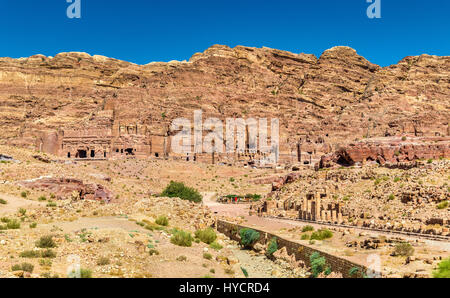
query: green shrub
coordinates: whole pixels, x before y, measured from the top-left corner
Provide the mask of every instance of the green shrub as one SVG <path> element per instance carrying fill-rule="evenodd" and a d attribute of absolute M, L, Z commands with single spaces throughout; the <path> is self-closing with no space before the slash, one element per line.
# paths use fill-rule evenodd
<path fill-rule="evenodd" d="M 182 262 L 187 261 L 187 257 L 183 255 L 183 256 L 176 257 L 178 258 L 175 260 Z"/>
<path fill-rule="evenodd" d="M 97 265 L 99 266 L 103 266 L 111 264 L 110 263 L 110 262 L 109 258 L 105 257 L 100 257 L 97 261 Z"/>
<path fill-rule="evenodd" d="M 314 231 L 314 227 L 313 227 L 309 225 L 305 226 L 304 226 L 302 230 L 302 232 L 307 232 Z"/>
<path fill-rule="evenodd" d="M 176 230 L 173 234 L 170 240 L 172 244 L 173 244 L 184 247 L 191 247 L 192 245 L 193 238 L 189 232 L 184 231 L 180 230 Z"/>
<path fill-rule="evenodd" d="M 21 224 L 18 220 L 14 219 L 12 220 L 10 220 L 6 225 L 7 229 L 20 229 L 21 225 Z"/>
<path fill-rule="evenodd" d="M 203 256 L 204 259 L 211 260 L 212 259 L 212 255 L 209 253 L 204 253 Z"/>
<path fill-rule="evenodd" d="M 316 278 L 318 275 L 326 270 L 326 261 L 325 257 L 322 257 L 317 251 L 310 256 L 310 260 L 311 266 L 312 277 Z"/>
<path fill-rule="evenodd" d="M 167 217 L 165 216 L 160 216 L 156 219 L 155 223 L 161 226 L 167 226 L 169 225 L 169 221 Z"/>
<path fill-rule="evenodd" d="M 397 243 L 395 247 L 395 254 L 401 256 L 412 256 L 414 253 L 414 249 L 411 244 L 406 242 L 401 242 L 403 243 Z"/>
<path fill-rule="evenodd" d="M 92 278 L 92 271 L 88 269 L 82 269 L 84 268 L 80 269 L 80 277 L 83 279 Z"/>
<path fill-rule="evenodd" d="M 220 250 L 224 247 L 218 243 L 216 241 L 210 244 L 210 248 L 211 248 L 218 251 L 219 250 Z"/>
<path fill-rule="evenodd" d="M 33 229 L 37 227 L 37 223 L 36 222 L 32 222 L 34 223 L 31 223 L 29 227 L 32 229 Z"/>
<path fill-rule="evenodd" d="M 396 195 L 392 194 L 390 196 L 389 194 L 388 200 L 391 201 L 395 200 L 395 196 Z"/>
<path fill-rule="evenodd" d="M 349 271 L 349 276 L 352 277 L 357 277 L 360 271 L 360 268 L 356 267 L 352 267 Z"/>
<path fill-rule="evenodd" d="M 437 206 L 438 209 L 443 210 L 441 209 L 445 209 L 449 206 L 449 202 L 448 201 L 444 201 L 440 203 L 437 205 Z"/>
<path fill-rule="evenodd" d="M 301 237 L 301 240 L 309 240 L 310 238 L 311 237 L 307 234 L 303 234 Z"/>
<path fill-rule="evenodd" d="M 427 163 L 430 164 L 434 163 L 433 162 L 433 159 L 428 159 Z"/>
<path fill-rule="evenodd" d="M 246 269 L 242 267 L 241 268 L 241 269 L 245 277 L 248 278 L 249 276 L 249 275 Z"/>
<path fill-rule="evenodd" d="M 38 201 L 42 201 L 40 202 L 45 201 L 48 199 L 44 196 L 42 196 L 38 198 Z"/>
<path fill-rule="evenodd" d="M 32 273 L 34 269 L 34 265 L 33 265 L 29 263 L 23 263 L 19 265 L 17 264 L 12 266 L 12 271 L 22 271 Z"/>
<path fill-rule="evenodd" d="M 450 258 L 447 259 L 442 261 L 438 266 L 437 271 L 436 269 L 433 273 L 433 277 L 436 278 L 450 278 Z"/>
<path fill-rule="evenodd" d="M 217 236 L 214 230 L 215 229 L 209 228 L 202 230 L 197 230 L 195 233 L 195 237 L 199 239 L 203 242 L 207 244 L 210 244 L 214 242 L 217 238 Z"/>
<path fill-rule="evenodd" d="M 181 199 L 190 201 L 198 203 L 200 203 L 203 199 L 200 193 L 196 190 L 192 188 L 186 186 L 183 184 L 184 183 L 171 181 L 170 183 L 161 194 L 161 196 L 166 197 L 175 198 L 177 197 Z"/>
<path fill-rule="evenodd" d="M 41 259 L 40 261 L 39 259 L 39 264 L 44 267 L 48 267 L 52 266 L 52 261 L 49 259 Z"/>
<path fill-rule="evenodd" d="M 151 248 L 149 252 L 150 256 L 156 255 L 158 255 L 161 253 L 159 251 L 153 248 L 152 250 Z"/>
<path fill-rule="evenodd" d="M 23 198 L 27 198 L 28 194 L 26 191 L 22 191 L 24 192 L 21 192 L 21 197 Z"/>
<path fill-rule="evenodd" d="M 326 229 L 322 229 L 312 233 L 312 234 L 310 238 L 312 240 L 323 240 L 328 239 L 333 237 L 333 233 L 330 230 Z"/>
<path fill-rule="evenodd" d="M 7 203 L 7 201 L 3 199 L 0 199 L 0 204 L 6 205 Z"/>
<path fill-rule="evenodd" d="M 42 255 L 41 254 L 39 251 L 29 250 L 28 251 L 24 251 L 19 254 L 19 257 L 24 258 L 38 258 Z"/>
<path fill-rule="evenodd" d="M 50 249 L 47 249 L 41 252 L 41 257 L 44 258 L 56 258 L 56 253 L 54 251 Z"/>
<path fill-rule="evenodd" d="M 56 243 L 54 241 L 52 236 L 50 235 L 45 235 L 47 236 L 42 236 L 36 243 L 36 247 L 43 248 L 53 248 L 57 247 Z"/>
<path fill-rule="evenodd" d="M 277 240 L 276 237 L 274 237 L 270 240 L 266 253 L 266 255 L 270 257 L 278 250 Z"/>
<path fill-rule="evenodd" d="M 260 233 L 255 231 L 255 230 L 247 228 L 244 228 L 240 230 L 241 244 L 242 244 L 244 248 L 252 248 L 254 244 L 260 237 Z"/>
<path fill-rule="evenodd" d="M 52 207 L 50 208 L 57 207 L 57 204 L 55 202 L 49 201 L 47 205 L 47 207 Z"/>

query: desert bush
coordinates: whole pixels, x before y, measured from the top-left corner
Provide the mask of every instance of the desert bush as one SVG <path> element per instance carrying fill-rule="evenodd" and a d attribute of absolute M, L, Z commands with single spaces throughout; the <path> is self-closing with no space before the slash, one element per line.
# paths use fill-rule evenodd
<path fill-rule="evenodd" d="M 188 247 L 192 246 L 193 236 L 188 232 L 180 230 L 175 230 L 170 240 L 172 244 L 173 244 L 184 247 Z"/>
<path fill-rule="evenodd" d="M 309 225 L 305 226 L 304 226 L 302 230 L 302 232 L 307 232 L 314 231 L 314 227 L 313 227 Z"/>
<path fill-rule="evenodd" d="M 311 237 L 307 234 L 303 234 L 301 237 L 301 240 L 309 240 L 310 238 Z"/>
<path fill-rule="evenodd" d="M 38 258 L 42 255 L 41 254 L 39 251 L 29 250 L 28 251 L 24 251 L 19 254 L 19 257 L 24 258 Z"/>
<path fill-rule="evenodd" d="M 323 240 L 328 239 L 333 237 L 333 233 L 330 230 L 326 229 L 321 229 L 316 232 L 312 233 L 311 237 L 309 238 L 312 240 Z"/>
<path fill-rule="evenodd" d="M 37 227 L 37 223 L 35 222 L 32 223 L 28 226 L 32 229 L 36 228 Z"/>
<path fill-rule="evenodd" d="M 449 202 L 448 201 L 444 201 L 440 203 L 437 205 L 437 206 L 438 209 L 443 210 L 441 209 L 445 209 L 449 206 Z"/>
<path fill-rule="evenodd" d="M 204 253 L 203 256 L 204 259 L 211 260 L 212 259 L 212 255 L 209 253 Z"/>
<path fill-rule="evenodd" d="M 45 201 L 48 199 L 44 196 L 40 196 L 38 199 L 38 201 L 43 202 L 41 201 Z"/>
<path fill-rule="evenodd" d="M 187 261 L 187 257 L 183 255 L 178 257 L 177 256 L 177 261 L 178 261 L 182 262 Z"/>
<path fill-rule="evenodd" d="M 158 250 L 154 249 L 150 249 L 149 253 L 151 257 L 152 256 L 155 255 L 159 255 L 160 253 Z"/>
<path fill-rule="evenodd" d="M 155 223 L 161 226 L 167 226 L 169 225 L 169 221 L 167 217 L 165 216 L 160 216 L 156 219 Z"/>
<path fill-rule="evenodd" d="M 331 273 L 331 269 L 327 268 L 326 267 L 326 261 L 325 257 L 321 256 L 317 251 L 310 256 L 311 269 L 312 277 L 316 278 L 319 274 L 325 271 L 329 274 Z"/>
<path fill-rule="evenodd" d="M 184 183 L 171 181 L 170 183 L 160 195 L 164 197 L 168 197 L 172 198 L 177 197 L 181 199 L 199 203 L 201 202 L 203 198 L 199 192 L 193 188 L 188 187 L 183 184 Z"/>
<path fill-rule="evenodd" d="M 47 205 L 47 207 L 54 208 L 52 207 L 57 207 L 57 204 L 55 202 L 49 201 Z"/>
<path fill-rule="evenodd" d="M 241 270 L 246 278 L 250 277 L 249 276 L 248 272 L 245 268 L 241 267 Z"/>
<path fill-rule="evenodd" d="M 56 254 L 53 250 L 49 249 L 48 249 L 41 251 L 41 257 L 44 258 L 56 258 Z"/>
<path fill-rule="evenodd" d="M 214 249 L 215 250 L 220 250 L 224 247 L 215 241 L 214 242 L 210 244 L 210 248 Z"/>
<path fill-rule="evenodd" d="M 22 191 L 24 192 L 21 192 L 21 197 L 23 198 L 27 198 L 28 194 L 26 191 Z"/>
<path fill-rule="evenodd" d="M 44 267 L 48 267 L 52 266 L 52 261 L 49 259 L 41 259 L 40 261 L 39 259 L 39 264 Z"/>
<path fill-rule="evenodd" d="M 215 232 L 212 228 L 206 228 L 208 229 L 201 230 L 197 230 L 195 233 L 195 237 L 199 239 L 203 242 L 207 244 L 210 244 L 214 242 L 217 238 L 217 236 Z"/>
<path fill-rule="evenodd" d="M 10 220 L 6 225 L 7 229 L 20 229 L 21 225 L 21 224 L 18 220 L 14 219 Z"/>
<path fill-rule="evenodd" d="M 412 256 L 414 253 L 414 249 L 411 244 L 406 242 L 401 242 L 403 243 L 397 243 L 395 247 L 395 254 L 401 256 Z"/>
<path fill-rule="evenodd" d="M 34 269 L 34 265 L 33 265 L 29 263 L 23 263 L 21 264 L 17 264 L 12 266 L 12 271 L 22 271 L 32 273 Z"/>
<path fill-rule="evenodd" d="M 266 255 L 270 257 L 278 250 L 278 246 L 276 237 L 274 237 L 270 240 L 266 253 Z"/>
<path fill-rule="evenodd" d="M 7 203 L 7 201 L 3 199 L 0 199 L 0 204 L 6 205 Z"/>
<path fill-rule="evenodd" d="M 82 269 L 84 268 L 80 269 L 80 277 L 83 279 L 92 278 L 92 271 L 88 269 Z"/>
<path fill-rule="evenodd" d="M 244 228 L 240 230 L 241 244 L 244 248 L 252 248 L 252 247 L 257 240 L 259 240 L 260 236 L 260 233 L 252 229 L 246 228 Z"/>
<path fill-rule="evenodd" d="M 36 247 L 43 248 L 53 248 L 57 247 L 56 243 L 54 241 L 52 236 L 50 235 L 45 235 L 47 236 L 42 236 L 36 243 Z"/>
<path fill-rule="evenodd" d="M 439 264 L 437 269 L 433 272 L 433 277 L 436 278 L 450 278 L 450 258 L 449 258 L 445 260 L 444 260 Z"/>

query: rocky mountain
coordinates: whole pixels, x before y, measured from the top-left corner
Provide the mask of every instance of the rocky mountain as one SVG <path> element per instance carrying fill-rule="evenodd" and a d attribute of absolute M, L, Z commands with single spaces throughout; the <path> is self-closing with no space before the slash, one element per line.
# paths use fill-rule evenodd
<path fill-rule="evenodd" d="M 99 110 L 115 108 L 115 118 L 124 123 L 137 123 L 148 126 L 150 130 L 158 131 L 173 119 L 181 116 L 192 118 L 194 109 L 202 109 L 205 117 L 246 117 L 280 118 L 281 142 L 296 143 L 300 136 L 307 136 L 335 146 L 357 139 L 407 134 L 418 135 L 449 135 L 450 103 L 450 56 L 442 57 L 425 55 L 404 58 L 398 64 L 383 68 L 370 62 L 349 47 L 335 47 L 325 51 L 320 58 L 307 54 L 298 54 L 267 48 L 234 47 L 215 45 L 201 53 L 197 53 L 188 61 L 138 65 L 101 56 L 91 56 L 85 53 L 61 53 L 52 58 L 39 55 L 18 59 L 0 58 L 0 142 L 17 145 L 33 145 L 33 140 L 39 132 L 57 129 L 63 127 L 77 128 L 89 125 L 89 121 Z"/>

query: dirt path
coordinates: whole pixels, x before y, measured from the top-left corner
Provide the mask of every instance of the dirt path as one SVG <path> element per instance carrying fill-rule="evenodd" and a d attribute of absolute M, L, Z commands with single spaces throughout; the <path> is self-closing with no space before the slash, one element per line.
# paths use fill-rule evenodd
<path fill-rule="evenodd" d="M 0 215 L 5 215 L 17 212 L 17 210 L 21 208 L 28 209 L 32 209 L 40 207 L 45 206 L 45 203 L 42 203 L 25 199 L 24 198 L 16 197 L 4 194 L 0 194 L 0 199 L 6 200 L 7 204 L 0 204 Z"/>
<path fill-rule="evenodd" d="M 87 218 L 81 218 L 75 221 L 71 222 L 62 222 L 52 223 L 53 226 L 56 226 L 65 232 L 71 232 L 78 231 L 84 229 L 121 229 L 127 231 L 139 231 L 146 232 L 146 230 L 139 226 L 134 222 L 130 221 L 126 218 L 120 217 L 114 217 L 109 217 Z"/>

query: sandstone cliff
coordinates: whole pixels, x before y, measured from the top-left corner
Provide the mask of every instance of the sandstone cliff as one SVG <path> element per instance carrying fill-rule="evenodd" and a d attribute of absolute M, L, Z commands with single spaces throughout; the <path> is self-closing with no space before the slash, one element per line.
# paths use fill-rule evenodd
<path fill-rule="evenodd" d="M 450 58 L 425 55 L 405 58 L 397 64 L 383 68 L 371 63 L 348 47 L 337 47 L 327 50 L 318 59 L 313 55 L 292 53 L 268 48 L 230 47 L 215 45 L 203 52 L 195 54 L 188 62 L 151 63 L 143 66 L 101 56 L 91 56 L 85 53 L 61 53 L 52 58 L 39 55 L 21 59 L 0 58 L 0 142 L 18 145 L 35 145 L 33 140 L 40 131 L 55 130 L 62 127 L 78 128 L 88 124 L 89 119 L 98 111 L 115 107 L 115 117 L 124 123 L 139 123 L 157 131 L 177 116 L 190 117 L 194 109 L 203 109 L 205 116 L 228 117 L 249 117 L 280 118 L 281 142 L 295 143 L 302 134 L 336 146 L 356 139 L 407 134 L 414 135 L 448 135 L 450 114 Z"/>

